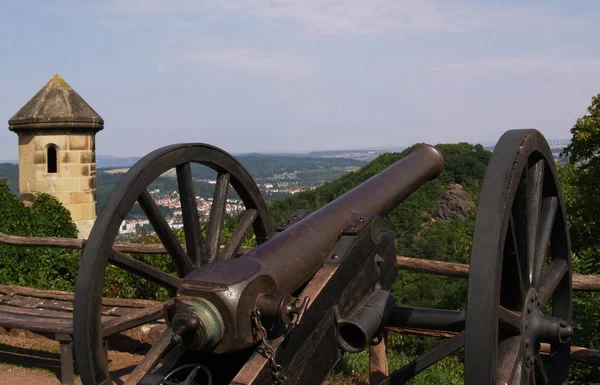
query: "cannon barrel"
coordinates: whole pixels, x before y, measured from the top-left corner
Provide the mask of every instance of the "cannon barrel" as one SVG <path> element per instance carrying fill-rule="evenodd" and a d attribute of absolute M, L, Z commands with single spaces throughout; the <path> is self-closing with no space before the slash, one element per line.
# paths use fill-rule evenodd
<path fill-rule="evenodd" d="M 350 223 L 354 214 L 378 214 L 383 217 L 427 181 L 438 176 L 443 170 L 444 164 L 443 157 L 439 151 L 430 145 L 421 144 L 414 147 L 408 155 L 335 200 L 309 215 L 247 254 L 242 258 L 250 258 L 260 263 L 263 271 L 272 277 L 280 293 L 293 293 L 311 278 L 321 266 L 345 229 Z"/>

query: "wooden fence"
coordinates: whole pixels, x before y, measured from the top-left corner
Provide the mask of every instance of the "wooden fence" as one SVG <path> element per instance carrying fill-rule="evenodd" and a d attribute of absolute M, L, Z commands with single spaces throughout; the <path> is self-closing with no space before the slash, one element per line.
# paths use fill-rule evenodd
<path fill-rule="evenodd" d="M 465 264 L 453 263 L 400 256 L 397 256 L 397 262 L 400 269 L 411 271 L 457 278 L 468 278 L 469 272 L 469 265 Z M 81 250 L 85 247 L 86 241 L 85 239 L 46 237 L 24 237 L 5 234 L 0 232 L 0 244 L 27 247 L 49 247 Z M 167 254 L 162 244 L 150 244 L 115 242 L 113 248 L 123 253 L 142 254 Z M 573 291 L 600 292 L 600 276 L 573 274 Z M 571 346 L 571 357 L 575 360 L 594 365 L 600 365 L 600 351 L 583 347 Z M 452 338 L 456 333 L 442 331 L 401 328 L 389 328 L 390 331 L 406 334 L 441 337 Z M 541 354 L 548 354 L 550 347 L 546 344 L 541 344 Z M 239 251 L 242 255 L 253 248 L 243 247 Z"/>

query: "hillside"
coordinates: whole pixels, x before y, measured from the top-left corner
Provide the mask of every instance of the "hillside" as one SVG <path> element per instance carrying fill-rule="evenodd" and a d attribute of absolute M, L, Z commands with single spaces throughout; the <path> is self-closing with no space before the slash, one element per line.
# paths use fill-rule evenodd
<path fill-rule="evenodd" d="M 0 163 L 0 177 L 7 178 L 10 190 L 13 194 L 18 195 L 18 165 L 13 163 Z"/>
<path fill-rule="evenodd" d="M 445 169 L 439 177 L 425 184 L 402 204 L 390 213 L 388 217 L 394 230 L 398 235 L 417 234 L 423 223 L 432 220 L 437 212 L 436 203 L 446 189 L 453 184 L 460 184 L 469 192 L 475 194 L 478 190 L 484 175 L 486 167 L 491 155 L 489 151 L 484 150 L 482 146 L 463 143 L 457 144 L 442 144 L 435 146 L 444 154 L 445 164 Z M 409 154 L 410 148 L 400 153 L 384 153 L 358 171 L 349 173 L 312 191 L 303 192 L 281 201 L 273 202 L 269 207 L 270 212 L 276 222 L 281 220 L 290 215 L 296 210 L 305 209 L 315 210 L 348 191 Z"/>
<path fill-rule="evenodd" d="M 331 170 L 351 168 L 356 168 L 364 166 L 365 162 L 353 159 L 341 158 L 298 157 L 291 156 L 275 155 L 248 154 L 236 157 L 244 166 L 255 179 L 269 178 L 272 175 L 297 172 L 301 174 L 317 170 Z M 201 174 L 196 177 L 201 178 Z"/>

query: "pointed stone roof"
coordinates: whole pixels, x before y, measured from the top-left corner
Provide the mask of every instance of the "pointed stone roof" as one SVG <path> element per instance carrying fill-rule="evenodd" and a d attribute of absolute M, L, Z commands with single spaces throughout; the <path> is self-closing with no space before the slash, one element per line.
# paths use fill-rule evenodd
<path fill-rule="evenodd" d="M 57 129 L 79 129 L 83 131 L 98 131 L 103 129 L 104 121 L 64 80 L 60 75 L 56 74 L 42 89 L 9 120 L 9 129 L 17 133 L 22 130 L 35 129 L 46 129 L 50 130 Z"/>

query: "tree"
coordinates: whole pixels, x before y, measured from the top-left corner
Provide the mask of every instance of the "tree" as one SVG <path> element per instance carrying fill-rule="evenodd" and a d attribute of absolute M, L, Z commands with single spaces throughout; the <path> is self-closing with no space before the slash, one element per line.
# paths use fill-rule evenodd
<path fill-rule="evenodd" d="M 586 274 L 600 274 L 600 208 L 598 201 L 598 193 L 600 189 L 600 158 L 598 154 L 600 147 L 600 93 L 592 98 L 592 102 L 588 109 L 588 113 L 577 120 L 571 131 L 572 137 L 571 142 L 563 151 L 561 155 L 565 156 L 567 163 L 558 169 L 566 207 L 571 236 L 573 268 L 575 272 Z M 573 297 L 573 320 L 575 332 L 573 343 L 597 349 L 600 345 L 600 337 L 598 333 L 598 322 L 600 315 L 600 293 L 575 293 Z M 599 378 L 600 369 L 573 363 L 569 378 L 572 383 L 591 383 Z"/>
<path fill-rule="evenodd" d="M 600 148 L 600 93 L 592 98 L 592 102 L 588 109 L 588 114 L 578 119 L 576 123 L 571 130 L 572 138 L 571 142 L 564 150 L 564 155 L 566 155 L 571 163 L 579 163 L 580 169 L 591 169 L 596 171 L 600 171 L 600 161 L 597 156 Z"/>
<path fill-rule="evenodd" d="M 34 248 L 0 245 L 0 284 L 9 284 L 56 290 L 73 290 L 79 263 L 79 252 L 65 249 L 47 248 Z M 71 219 L 70 212 L 54 197 L 47 194 L 37 194 L 32 207 L 27 207 L 9 190 L 8 186 L 0 186 L 0 231 L 9 234 L 29 237 L 34 236 L 45 236 L 69 238 L 77 237 L 77 229 Z"/>
<path fill-rule="evenodd" d="M 592 102 L 588 109 L 588 114 L 578 119 L 576 123 L 571 130 L 573 136 L 570 144 L 564 149 L 563 154 L 567 159 L 569 163 L 562 172 L 563 180 L 569 193 L 568 210 L 574 247 L 574 250 L 582 250 L 591 247 L 598 247 L 600 240 L 600 206 L 598 202 L 597 195 L 600 190 L 600 93 L 592 98 Z"/>

